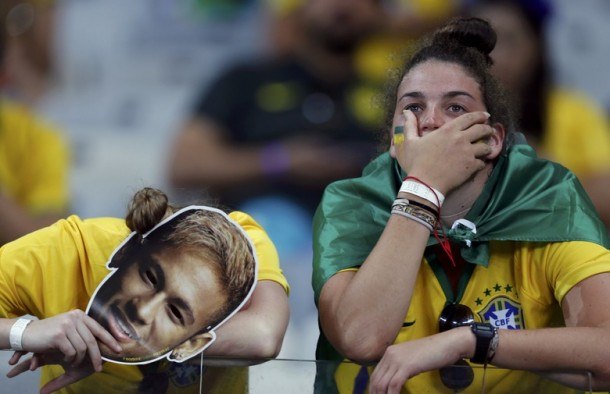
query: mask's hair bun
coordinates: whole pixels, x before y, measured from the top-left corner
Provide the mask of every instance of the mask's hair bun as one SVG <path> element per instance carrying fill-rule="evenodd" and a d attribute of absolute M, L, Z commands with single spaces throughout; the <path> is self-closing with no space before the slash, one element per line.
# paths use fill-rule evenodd
<path fill-rule="evenodd" d="M 472 48 L 483 54 L 490 65 L 492 61 L 489 55 L 495 47 L 497 39 L 497 35 L 489 23 L 482 19 L 474 17 L 456 18 L 452 20 L 443 27 L 435 32 L 432 41 L 432 45 L 458 45 Z"/>

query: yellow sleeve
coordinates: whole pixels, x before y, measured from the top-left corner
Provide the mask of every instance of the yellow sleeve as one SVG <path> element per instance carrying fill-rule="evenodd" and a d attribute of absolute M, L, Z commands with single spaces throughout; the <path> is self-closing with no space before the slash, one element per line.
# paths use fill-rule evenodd
<path fill-rule="evenodd" d="M 552 159 L 567 167 L 579 177 L 584 177 L 597 173 L 610 172 L 610 126 L 607 116 L 595 102 L 571 92 L 557 90 L 552 92 L 549 101 L 549 120 L 546 144 L 545 148 Z"/>
<path fill-rule="evenodd" d="M 69 206 L 69 169 L 70 161 L 68 145 L 61 133 L 52 126 L 44 122 L 24 107 L 2 100 L 0 104 L 0 185 L 4 192 L 33 214 L 63 214 Z"/>
<path fill-rule="evenodd" d="M 565 242 L 551 243 L 547 247 L 535 249 L 534 253 L 540 256 L 533 256 L 533 261 L 542 261 L 545 267 L 546 277 L 548 282 L 554 290 L 555 298 L 560 304 L 567 293 L 577 284 L 583 280 L 600 273 L 610 272 L 610 251 L 599 245 L 594 243 L 579 241 L 573 241 L 571 242 Z"/>
<path fill-rule="evenodd" d="M 105 267 L 109 256 L 130 232 L 122 220 L 106 218 L 82 220 L 76 216 L 71 216 L 50 226 L 31 233 L 5 245 L 0 248 L 0 317 L 13 317 L 28 314 L 42 318 L 53 316 L 74 309 L 85 309 L 93 292 L 99 283 L 110 271 Z"/>
<path fill-rule="evenodd" d="M 234 211 L 229 214 L 229 217 L 237 222 L 247 233 L 255 247 L 258 263 L 258 280 L 271 280 L 276 282 L 283 287 L 287 294 L 289 293 L 289 285 L 281 269 L 277 251 L 272 241 L 262 227 L 250 216 L 242 212 Z"/>

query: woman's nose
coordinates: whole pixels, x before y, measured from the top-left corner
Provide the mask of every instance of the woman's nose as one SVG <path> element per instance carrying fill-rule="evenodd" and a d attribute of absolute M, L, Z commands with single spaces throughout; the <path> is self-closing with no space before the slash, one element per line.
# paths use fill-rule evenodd
<path fill-rule="evenodd" d="M 442 126 L 443 123 L 440 115 L 436 109 L 430 108 L 432 109 L 428 109 L 421 114 L 419 120 L 419 124 L 420 134 L 424 134 L 425 132 L 429 132 L 437 129 Z"/>

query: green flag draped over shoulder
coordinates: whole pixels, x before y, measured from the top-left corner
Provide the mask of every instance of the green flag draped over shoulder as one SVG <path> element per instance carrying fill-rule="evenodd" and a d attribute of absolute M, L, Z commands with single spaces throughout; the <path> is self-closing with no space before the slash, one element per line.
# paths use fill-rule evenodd
<path fill-rule="evenodd" d="M 546 242 L 577 241 L 588 241 L 610 248 L 607 231 L 575 175 L 560 165 L 537 157 L 532 148 L 525 144 L 516 144 L 500 157 L 484 189 L 465 219 L 475 224 L 476 233 L 463 226 L 446 230 L 447 237 L 461 243 L 461 256 L 468 262 L 487 266 L 488 260 L 488 240 L 500 240 Z M 397 162 L 385 152 L 366 167 L 361 177 L 334 182 L 327 189 L 314 217 L 313 232 L 313 274 L 312 283 L 317 304 L 322 287 L 329 278 L 340 270 L 360 266 L 373 248 L 381 234 L 389 218 L 392 204 L 396 197 L 404 176 Z M 436 243 L 436 239 L 431 235 L 428 245 Z M 410 236 L 405 233 L 405 243 Z"/>

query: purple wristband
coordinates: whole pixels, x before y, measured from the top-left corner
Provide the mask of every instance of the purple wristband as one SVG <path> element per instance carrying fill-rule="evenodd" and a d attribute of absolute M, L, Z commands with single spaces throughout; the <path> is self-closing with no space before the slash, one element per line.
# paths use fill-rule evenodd
<path fill-rule="evenodd" d="M 284 145 L 278 142 L 279 143 L 272 143 L 267 145 L 262 148 L 261 163 L 261 167 L 263 172 L 266 176 L 273 177 L 279 176 L 284 174 L 289 170 L 290 164 L 290 158 L 287 150 Z"/>

